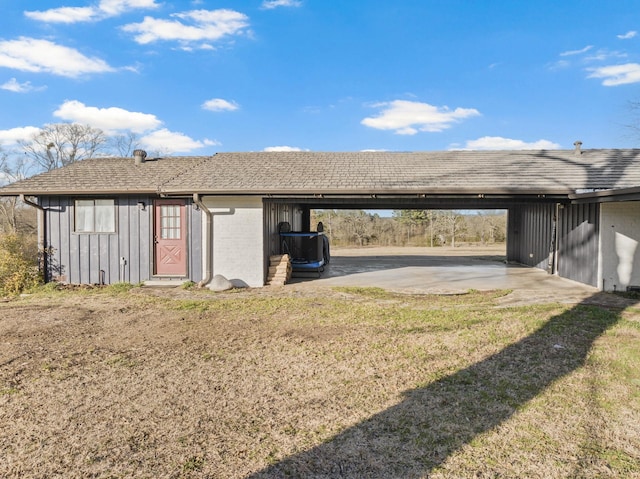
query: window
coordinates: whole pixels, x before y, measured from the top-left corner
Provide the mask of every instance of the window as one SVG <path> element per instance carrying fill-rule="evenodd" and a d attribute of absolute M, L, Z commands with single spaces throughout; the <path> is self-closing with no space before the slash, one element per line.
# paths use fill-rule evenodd
<path fill-rule="evenodd" d="M 181 239 L 181 209 L 180 205 L 161 205 L 160 218 L 161 216 L 160 235 L 161 239 Z"/>
<path fill-rule="evenodd" d="M 85 200 L 75 200 L 75 232 L 80 233 L 111 233 L 115 232 L 115 200 L 111 199 L 89 199 Z"/>

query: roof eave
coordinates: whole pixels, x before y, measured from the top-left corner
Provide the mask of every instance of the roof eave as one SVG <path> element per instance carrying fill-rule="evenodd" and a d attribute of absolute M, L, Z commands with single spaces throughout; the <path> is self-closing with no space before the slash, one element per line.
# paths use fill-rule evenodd
<path fill-rule="evenodd" d="M 535 189 L 489 188 L 484 189 L 454 188 L 450 189 L 425 187 L 423 188 L 393 188 L 371 189 L 321 189 L 258 189 L 254 190 L 248 189 L 182 189 L 162 190 L 161 194 L 169 196 L 190 194 L 197 193 L 201 195 L 222 196 L 316 196 L 361 196 L 365 197 L 386 196 L 462 196 L 471 197 L 494 196 L 507 196 L 511 197 L 528 196 L 546 197 L 551 196 L 567 198 L 572 190 L 558 189 Z"/>
<path fill-rule="evenodd" d="M 157 189 L 108 189 L 104 190 L 96 189 L 90 190 L 49 190 L 45 191 L 39 190 L 27 190 L 5 191 L 0 190 L 0 197 L 17 197 L 21 195 L 28 196 L 93 196 L 116 195 L 149 194 L 154 195 L 158 195 Z"/>
<path fill-rule="evenodd" d="M 574 193 L 569 195 L 569 199 L 574 203 L 599 202 L 630 201 L 636 201 L 640 200 L 640 187 L 631 187 L 627 188 L 610 189 L 579 193 Z"/>

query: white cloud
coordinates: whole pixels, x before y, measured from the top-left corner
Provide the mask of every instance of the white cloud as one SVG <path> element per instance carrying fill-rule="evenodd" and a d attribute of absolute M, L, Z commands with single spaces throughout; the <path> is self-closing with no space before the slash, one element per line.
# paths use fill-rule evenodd
<path fill-rule="evenodd" d="M 155 0 L 101 0 L 98 8 L 103 12 L 111 16 L 116 16 L 131 10 L 140 9 L 151 9 L 159 7 Z"/>
<path fill-rule="evenodd" d="M 232 101 L 230 102 L 226 100 L 218 98 L 208 100 L 203 103 L 202 106 L 203 109 L 217 112 L 218 111 L 236 111 L 239 107 L 237 103 Z"/>
<path fill-rule="evenodd" d="M 205 41 L 217 41 L 227 36 L 240 35 L 244 33 L 249 24 L 247 16 L 237 11 L 226 9 L 216 10 L 196 10 L 173 14 L 174 20 L 168 20 L 145 17 L 143 22 L 129 24 L 122 27 L 124 31 L 134 34 L 134 40 L 140 44 L 147 44 L 158 41 L 176 41 L 187 46 L 194 43 Z M 213 48 L 209 45 L 205 44 L 204 48 Z"/>
<path fill-rule="evenodd" d="M 268 152 L 294 152 L 309 151 L 311 150 L 306 150 L 298 147 L 286 146 L 274 146 L 270 147 L 266 147 L 263 151 Z"/>
<path fill-rule="evenodd" d="M 640 64 L 636 63 L 627 63 L 627 64 L 607 66 L 589 69 L 590 73 L 588 78 L 603 78 L 602 86 L 616 86 L 635 83 L 640 83 Z"/>
<path fill-rule="evenodd" d="M 154 0 L 101 0 L 97 6 L 79 7 L 62 7 L 41 11 L 25 11 L 25 16 L 33 20 L 49 23 L 61 23 L 70 24 L 74 23 L 95 21 L 119 15 L 128 11 L 136 9 L 147 9 L 159 7 Z"/>
<path fill-rule="evenodd" d="M 9 145 L 16 144 L 22 140 L 29 140 L 36 134 L 41 130 L 36 127 L 27 126 L 29 127 L 22 127 L 14 128 L 7 130 L 0 130 L 0 145 Z"/>
<path fill-rule="evenodd" d="M 475 140 L 470 140 L 466 142 L 465 150 L 541 150 L 539 149 L 549 150 L 561 148 L 559 144 L 543 139 L 533 142 L 527 142 L 520 140 L 494 136 L 486 136 Z M 460 148 L 451 148 L 455 150 Z"/>
<path fill-rule="evenodd" d="M 68 24 L 80 22 L 85 22 L 94 20 L 99 11 L 93 7 L 62 7 L 41 11 L 25 11 L 25 16 L 33 20 L 49 23 L 64 23 Z"/>
<path fill-rule="evenodd" d="M 391 102 L 380 103 L 373 106 L 383 108 L 379 116 L 366 118 L 360 122 L 364 125 L 375 129 L 388 130 L 395 130 L 395 134 L 414 135 L 419 131 L 424 132 L 439 132 L 451 127 L 455 123 L 467 118 L 480 115 L 479 110 L 467 108 L 457 108 L 451 111 L 447 106 L 439 107 L 425 103 L 402 100 L 395 100 Z"/>
<path fill-rule="evenodd" d="M 585 57 L 585 61 L 592 62 L 600 62 L 609 60 L 617 58 L 625 58 L 629 56 L 626 53 L 617 51 L 610 51 L 606 49 L 600 49 L 593 54 L 589 55 Z"/>
<path fill-rule="evenodd" d="M 53 114 L 57 118 L 68 121 L 88 125 L 102 130 L 108 135 L 114 135 L 126 130 L 136 133 L 147 133 L 138 140 L 141 146 L 151 151 L 163 152 L 161 154 L 169 154 L 177 152 L 187 152 L 207 146 L 216 146 L 220 144 L 217 140 L 205 139 L 201 141 L 193 139 L 182 133 L 174 132 L 162 127 L 162 121 L 152 114 L 130 111 L 117 107 L 99 108 L 86 105 L 80 101 L 72 100 L 63 103 Z"/>
<path fill-rule="evenodd" d="M 637 31 L 635 31 L 631 30 L 633 31 L 628 31 L 628 32 L 624 34 L 618 35 L 617 36 L 618 39 L 629 39 L 633 38 L 637 35 Z"/>
<path fill-rule="evenodd" d="M 47 87 L 36 87 L 32 86 L 30 82 L 19 83 L 16 78 L 12 78 L 0 86 L 0 90 L 1 89 L 18 93 L 26 93 L 32 91 L 39 91 L 44 89 Z"/>
<path fill-rule="evenodd" d="M 118 107 L 100 108 L 87 106 L 81 102 L 73 100 L 74 101 L 65 101 L 53 114 L 57 117 L 71 122 L 89 125 L 93 127 L 101 129 L 107 133 L 122 130 L 130 130 L 136 133 L 140 133 L 158 128 L 162 123 L 155 115 L 137 112 L 132 112 Z"/>
<path fill-rule="evenodd" d="M 593 45 L 589 45 L 579 50 L 571 50 L 560 53 L 560 56 L 570 56 L 577 55 L 585 53 L 593 48 Z"/>
<path fill-rule="evenodd" d="M 262 4 L 261 8 L 266 9 L 274 9 L 280 7 L 298 7 L 302 5 L 302 2 L 298 0 L 264 0 Z"/>
<path fill-rule="evenodd" d="M 165 152 L 168 154 L 178 152 L 187 152 L 204 147 L 205 143 L 193 139 L 182 133 L 176 132 L 172 132 L 165 128 L 153 132 L 141 138 L 140 145 L 147 149 Z"/>
<path fill-rule="evenodd" d="M 571 66 L 571 63 L 565 60 L 560 60 L 558 61 L 548 65 L 551 70 L 558 70 L 567 68 Z"/>
<path fill-rule="evenodd" d="M 4 67 L 17 70 L 40 73 L 50 73 L 56 75 L 68 77 L 77 77 L 85 74 L 111 72 L 115 70 L 101 59 L 86 56 L 74 49 L 59 45 L 47 40 L 40 40 L 21 36 L 18 40 L 0 41 L 0 67 Z"/>

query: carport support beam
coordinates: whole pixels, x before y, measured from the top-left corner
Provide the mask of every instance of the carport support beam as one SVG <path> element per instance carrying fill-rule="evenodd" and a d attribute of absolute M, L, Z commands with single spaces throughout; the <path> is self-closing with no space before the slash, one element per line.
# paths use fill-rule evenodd
<path fill-rule="evenodd" d="M 311 231 L 311 221 L 310 208 L 307 206 L 302 206 L 302 213 L 301 217 L 302 231 Z"/>

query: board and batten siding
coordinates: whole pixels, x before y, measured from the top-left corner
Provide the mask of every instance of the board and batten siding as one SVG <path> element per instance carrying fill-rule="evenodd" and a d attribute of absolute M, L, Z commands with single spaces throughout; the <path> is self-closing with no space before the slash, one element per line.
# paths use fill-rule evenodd
<path fill-rule="evenodd" d="M 274 201 L 263 199 L 264 209 L 264 233 L 265 255 L 268 262 L 268 256 L 282 254 L 281 247 L 281 240 L 278 229 L 280 223 L 288 222 L 292 231 L 302 231 L 302 209 L 299 204 Z"/>
<path fill-rule="evenodd" d="M 508 213 L 507 256 L 508 261 L 522 264 L 546 270 L 549 266 L 549 258 L 552 245 L 554 230 L 554 220 L 556 204 L 552 203 L 521 205 L 509 208 Z"/>
<path fill-rule="evenodd" d="M 45 209 L 46 243 L 49 252 L 48 261 L 47 281 L 56 280 L 71 284 L 111 284 L 119 282 L 137 283 L 151 279 L 153 268 L 153 234 L 152 230 L 153 212 L 153 197 L 131 195 L 103 197 L 115 200 L 116 212 L 116 233 L 76 233 L 74 226 L 76 197 L 56 196 L 45 196 L 38 199 L 39 204 Z M 202 250 L 201 246 L 202 212 L 191 207 L 189 200 L 186 209 L 188 226 L 189 270 L 188 274 L 190 279 L 197 282 L 202 278 Z M 121 257 L 125 260 L 124 268 L 121 263 Z"/>
<path fill-rule="evenodd" d="M 558 264 L 557 271 L 560 276 L 593 286 L 598 286 L 598 261 L 599 255 L 600 205 L 595 203 L 567 205 L 559 209 L 558 222 Z"/>

